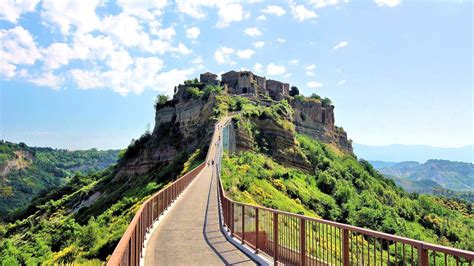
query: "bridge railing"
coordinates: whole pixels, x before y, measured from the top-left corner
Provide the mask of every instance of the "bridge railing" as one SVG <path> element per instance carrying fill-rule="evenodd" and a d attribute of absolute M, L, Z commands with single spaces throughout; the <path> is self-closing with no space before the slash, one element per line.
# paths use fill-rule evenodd
<path fill-rule="evenodd" d="M 349 225 L 310 217 L 273 209 L 236 202 L 226 196 L 220 177 L 220 169 L 223 143 L 222 139 L 216 157 L 219 182 L 219 195 L 224 225 L 233 236 L 254 249 L 257 253 L 261 252 L 272 258 L 276 266 L 278 263 L 292 265 L 381 265 L 472 265 L 474 258 L 474 252 L 437 245 Z"/>
<path fill-rule="evenodd" d="M 158 218 L 171 204 L 179 195 L 192 181 L 200 172 L 205 167 L 205 163 L 202 163 L 191 171 L 184 175 L 168 186 L 158 192 L 145 201 L 135 215 L 121 239 L 116 247 L 107 264 L 112 266 L 119 265 L 139 265 L 140 259 L 142 255 L 146 233 L 150 230 L 153 224 Z"/>

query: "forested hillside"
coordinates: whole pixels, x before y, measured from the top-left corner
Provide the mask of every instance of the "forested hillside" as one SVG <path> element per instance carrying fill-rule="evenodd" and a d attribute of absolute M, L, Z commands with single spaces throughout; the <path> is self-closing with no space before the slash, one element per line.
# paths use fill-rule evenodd
<path fill-rule="evenodd" d="M 117 161 L 119 150 L 115 150 L 99 151 L 95 149 L 72 151 L 58 149 L 46 148 L 30 147 L 23 143 L 18 144 L 2 141 L 0 141 L 0 220 L 17 211 L 26 207 L 35 196 L 41 197 L 47 193 L 52 189 L 62 186 L 69 182 L 74 175 L 83 175 L 106 168 Z"/>
<path fill-rule="evenodd" d="M 260 107 L 258 112 L 245 112 L 236 116 L 237 133 L 247 131 L 246 137 L 251 139 L 252 146 L 225 157 L 223 161 L 223 178 L 224 186 L 230 196 L 239 201 L 250 203 L 331 220 L 449 246 L 465 249 L 474 250 L 474 216 L 472 204 L 433 196 L 407 193 L 393 181 L 386 178 L 372 167 L 367 161 L 359 160 L 352 154 L 343 151 L 337 146 L 323 143 L 305 135 L 296 133 L 287 114 L 292 112 L 291 107 L 283 105 L 280 107 Z M 301 157 L 302 162 L 309 161 L 310 167 L 299 167 L 290 161 L 279 159 L 278 154 L 282 152 L 276 150 L 271 144 L 280 139 L 281 135 L 261 135 L 263 123 L 268 127 L 270 123 L 277 127 L 285 127 L 288 134 L 293 136 L 292 148 L 284 151 Z"/>

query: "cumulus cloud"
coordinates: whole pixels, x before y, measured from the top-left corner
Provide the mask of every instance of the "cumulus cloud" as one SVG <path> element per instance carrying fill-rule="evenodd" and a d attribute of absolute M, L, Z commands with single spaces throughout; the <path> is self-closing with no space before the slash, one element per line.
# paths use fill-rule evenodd
<path fill-rule="evenodd" d="M 235 62 L 231 60 L 231 55 L 235 53 L 235 50 L 231 48 L 225 47 L 220 47 L 215 51 L 214 56 L 215 61 L 220 64 L 235 64 Z"/>
<path fill-rule="evenodd" d="M 47 72 L 41 73 L 40 75 L 31 77 L 29 81 L 39 86 L 48 87 L 49 87 L 56 90 L 60 89 L 64 82 L 64 77 L 58 75 L 54 75 L 53 72 L 49 71 Z"/>
<path fill-rule="evenodd" d="M 279 39 L 278 37 L 277 42 L 281 43 L 285 43 L 286 41 L 286 39 L 280 38 Z"/>
<path fill-rule="evenodd" d="M 153 20 L 157 16 L 161 15 L 167 3 L 167 0 L 149 0 L 145 1 L 127 0 L 118 0 L 117 4 L 122 8 L 123 12 L 128 15 L 132 15 L 148 20 Z"/>
<path fill-rule="evenodd" d="M 260 73 L 263 69 L 263 65 L 259 64 L 261 63 L 256 63 L 253 68 L 255 71 L 255 72 Z"/>
<path fill-rule="evenodd" d="M 65 0 L 63 1 L 46 1 L 42 2 L 42 7 L 43 9 L 41 15 L 44 20 L 59 27 L 62 34 L 67 35 L 71 32 L 70 28 L 75 28 L 76 32 L 85 33 L 90 32 L 100 27 L 100 21 L 95 11 L 101 2 L 100 0 L 81 1 L 81 2 L 73 0 Z"/>
<path fill-rule="evenodd" d="M 17 26 L 9 30 L 0 29 L 0 62 L 2 62 L 0 68 L 0 74 L 9 78 L 16 76 L 16 65 L 32 65 L 39 59 L 43 57 L 31 34 L 27 30 L 20 26 Z"/>
<path fill-rule="evenodd" d="M 338 85 L 342 85 L 346 83 L 346 80 L 342 80 L 338 82 Z"/>
<path fill-rule="evenodd" d="M 261 21 L 266 20 L 266 16 L 264 15 L 260 15 L 257 17 L 257 21 Z"/>
<path fill-rule="evenodd" d="M 259 42 L 254 42 L 253 45 L 255 48 L 262 48 L 265 44 L 265 42 L 263 41 L 257 41 Z"/>
<path fill-rule="evenodd" d="M 282 7 L 275 5 L 267 5 L 266 8 L 261 10 L 263 13 L 270 14 L 278 16 L 283 16 L 286 12 Z"/>
<path fill-rule="evenodd" d="M 214 7 L 218 9 L 218 20 L 216 26 L 221 28 L 229 26 L 233 22 L 237 22 L 241 21 L 250 15 L 244 11 L 242 5 L 228 0 L 176 0 L 176 5 L 178 11 L 192 17 L 196 19 L 203 19 L 206 17 L 206 13 L 203 10 L 204 7 Z"/>
<path fill-rule="evenodd" d="M 342 41 L 340 42 L 332 48 L 335 50 L 337 50 L 348 46 L 348 42 L 346 41 Z"/>
<path fill-rule="evenodd" d="M 5 20 L 16 24 L 21 15 L 25 13 L 34 11 L 36 7 L 36 6 L 39 2 L 39 0 L 27 0 L 19 1 L 9 0 L 5 0 L 7 1 L 2 1 L 2 5 L 0 9 L 0 18 L 1 20 Z"/>
<path fill-rule="evenodd" d="M 336 5 L 342 3 L 346 3 L 350 1 L 348 0 L 313 0 L 308 1 L 316 8 L 322 8 L 331 5 Z"/>
<path fill-rule="evenodd" d="M 250 59 L 255 53 L 255 51 L 250 49 L 245 49 L 243 50 L 238 50 L 236 53 L 239 58 L 244 59 Z"/>
<path fill-rule="evenodd" d="M 244 31 L 245 34 L 252 37 L 260 36 L 262 34 L 258 28 L 254 27 L 248 27 L 250 28 L 246 28 Z"/>
<path fill-rule="evenodd" d="M 315 81 L 310 81 L 307 83 L 307 87 L 312 88 L 319 88 L 323 86 L 323 84 L 319 82 Z"/>
<path fill-rule="evenodd" d="M 308 65 L 306 68 L 307 71 L 311 71 L 315 69 L 316 67 L 316 65 L 314 64 L 310 64 L 312 65 Z"/>
<path fill-rule="evenodd" d="M 197 39 L 200 34 L 200 29 L 197 27 L 191 27 L 186 29 L 186 34 L 187 38 L 192 39 L 190 40 L 194 40 Z"/>
<path fill-rule="evenodd" d="M 271 63 L 267 65 L 266 69 L 266 73 L 269 75 L 280 75 L 285 73 L 286 71 L 285 67 L 283 66 L 272 63 Z"/>
<path fill-rule="evenodd" d="M 392 7 L 398 6 L 401 2 L 401 0 L 374 0 L 374 1 L 377 5 L 378 6 L 384 6 L 394 8 Z"/>
<path fill-rule="evenodd" d="M 315 12 L 309 9 L 308 9 L 303 5 L 292 4 L 291 7 L 292 14 L 295 19 L 301 22 L 310 19 L 317 18 L 318 16 Z"/>

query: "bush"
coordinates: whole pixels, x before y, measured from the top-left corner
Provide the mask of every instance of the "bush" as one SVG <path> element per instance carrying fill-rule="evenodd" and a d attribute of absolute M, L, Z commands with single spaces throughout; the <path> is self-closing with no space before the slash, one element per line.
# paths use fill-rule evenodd
<path fill-rule="evenodd" d="M 155 100 L 154 107 L 155 109 L 159 109 L 161 106 L 165 105 L 165 104 L 168 100 L 168 96 L 166 95 L 157 95 L 156 99 Z"/>
<path fill-rule="evenodd" d="M 201 97 L 204 93 L 204 92 L 199 90 L 199 88 L 195 87 L 190 87 L 186 89 L 188 90 L 187 91 L 193 98 L 197 99 L 201 98 Z"/>
<path fill-rule="evenodd" d="M 290 97 L 291 96 L 295 96 L 299 95 L 299 90 L 296 86 L 292 86 L 289 92 Z"/>
<path fill-rule="evenodd" d="M 321 98 L 318 94 L 314 93 L 312 93 L 310 97 L 312 99 L 321 100 Z"/>
<path fill-rule="evenodd" d="M 332 103 L 332 102 L 329 98 L 325 97 L 325 98 L 321 100 L 323 106 L 325 107 L 329 107 Z"/>

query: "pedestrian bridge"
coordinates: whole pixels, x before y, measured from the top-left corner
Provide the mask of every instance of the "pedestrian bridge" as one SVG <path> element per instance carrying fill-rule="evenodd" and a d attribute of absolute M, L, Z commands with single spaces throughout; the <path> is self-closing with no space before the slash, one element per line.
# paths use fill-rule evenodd
<path fill-rule="evenodd" d="M 220 163 L 223 150 L 235 147 L 231 140 L 233 132 L 229 122 L 231 118 L 227 117 L 216 124 L 214 133 L 205 162 L 152 196 L 142 205 L 119 242 L 108 262 L 108 265 L 263 265 L 271 264 L 304 265 L 471 265 L 474 259 L 474 252 L 451 248 L 339 223 L 236 202 L 227 197 L 220 181 Z"/>

